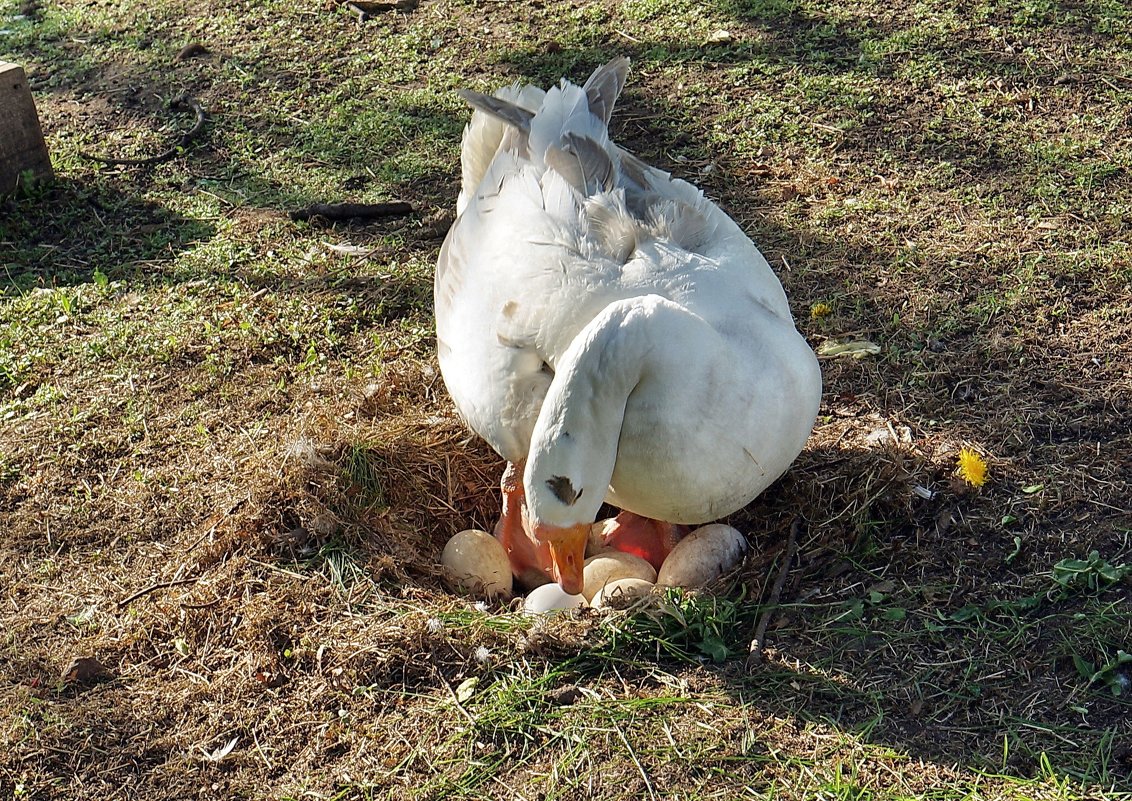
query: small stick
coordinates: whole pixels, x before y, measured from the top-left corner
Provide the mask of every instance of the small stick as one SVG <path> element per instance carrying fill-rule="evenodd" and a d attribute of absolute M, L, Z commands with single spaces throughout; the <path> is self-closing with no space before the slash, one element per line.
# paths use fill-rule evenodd
<path fill-rule="evenodd" d="M 123 608 L 133 601 L 145 595 L 158 590 L 194 583 L 199 580 L 199 576 L 190 578 L 157 583 L 138 591 L 117 603 L 118 608 Z"/>
<path fill-rule="evenodd" d="M 184 609 L 192 609 L 197 610 L 209 608 L 219 604 L 222 599 L 219 597 L 209 602 L 196 604 L 192 603 L 181 603 L 180 606 Z"/>
<path fill-rule="evenodd" d="M 370 219 L 391 216 L 404 216 L 413 213 L 413 207 L 409 203 L 401 201 L 370 204 L 351 203 L 329 204 L 313 204 L 309 207 L 289 212 L 290 218 L 295 221 L 308 220 L 314 217 L 321 217 L 331 220 L 342 220 L 360 218 Z"/>
<path fill-rule="evenodd" d="M 189 95 L 181 95 L 171 102 L 170 107 L 186 107 L 195 112 L 195 119 L 191 128 L 179 137 L 177 143 L 161 153 L 150 157 L 137 159 L 123 158 L 109 158 L 88 153 L 80 150 L 79 155 L 84 158 L 110 165 L 143 166 L 167 161 L 176 156 L 179 149 L 188 145 L 202 130 L 205 120 L 205 113 L 200 103 Z"/>
<path fill-rule="evenodd" d="M 183 553 L 189 553 L 215 531 L 221 519 L 220 515 L 214 515 L 210 526 L 206 529 L 204 533 L 185 549 Z"/>
<path fill-rule="evenodd" d="M 445 678 L 433 659 L 431 666 L 440 683 L 447 689 L 456 707 L 469 721 L 474 727 L 476 724 L 476 720 L 464 706 L 455 691 Z"/>
<path fill-rule="evenodd" d="M 771 614 L 778 603 L 797 548 L 797 539 L 801 526 L 801 518 L 795 518 L 791 525 L 783 564 L 772 588 L 764 610 L 756 626 L 753 638 L 750 644 L 750 651 L 747 662 L 748 667 L 761 663 L 765 644 L 765 636 Z"/>
<path fill-rule="evenodd" d="M 348 9 L 359 15 L 360 21 L 364 21 L 377 13 L 396 11 L 413 11 L 419 4 L 419 0 L 387 0 L 383 1 L 373 0 L 352 0 L 346 3 Z"/>

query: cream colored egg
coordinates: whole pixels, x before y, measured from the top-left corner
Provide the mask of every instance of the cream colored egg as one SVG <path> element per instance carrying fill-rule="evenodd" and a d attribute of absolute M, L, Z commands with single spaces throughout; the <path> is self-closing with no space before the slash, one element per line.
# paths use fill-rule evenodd
<path fill-rule="evenodd" d="M 591 602 L 596 594 L 608 583 L 623 578 L 637 578 L 652 583 L 657 579 L 657 572 L 648 561 L 632 554 L 614 550 L 610 550 L 591 557 L 585 561 L 583 570 L 584 596 Z"/>
<path fill-rule="evenodd" d="M 477 595 L 489 597 L 510 597 L 512 590 L 512 575 L 510 563 L 503 545 L 494 537 L 486 532 L 472 529 L 459 532 L 448 541 L 441 556 L 441 563 L 446 570 L 449 578 L 456 587 Z"/>
<path fill-rule="evenodd" d="M 524 611 L 528 613 L 544 613 L 555 611 L 589 606 L 586 599 L 582 594 L 575 595 L 566 593 L 558 583 L 547 583 L 533 590 L 527 595 L 524 601 Z"/>
<path fill-rule="evenodd" d="M 605 537 L 608 531 L 613 529 L 616 521 L 615 517 L 597 521 L 591 525 L 585 551 L 587 557 L 609 552 L 613 550 L 611 547 L 605 544 Z"/>
<path fill-rule="evenodd" d="M 658 572 L 657 584 L 663 586 L 675 586 L 691 588 L 704 586 L 735 566 L 740 562 L 747 548 L 746 540 L 738 530 L 724 524 L 710 524 L 697 529 L 681 540 L 667 557 Z"/>
<path fill-rule="evenodd" d="M 595 608 L 608 608 L 619 609 L 629 605 L 652 592 L 656 585 L 652 582 L 637 578 L 630 577 L 613 580 L 600 589 L 591 601 L 591 606 Z"/>

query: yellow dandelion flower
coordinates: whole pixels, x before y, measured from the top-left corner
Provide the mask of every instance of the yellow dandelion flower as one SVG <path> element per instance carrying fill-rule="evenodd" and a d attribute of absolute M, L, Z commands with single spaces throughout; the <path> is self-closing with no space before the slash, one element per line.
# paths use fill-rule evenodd
<path fill-rule="evenodd" d="M 832 314 L 833 310 L 831 305 L 825 302 L 817 302 L 811 306 L 811 319 L 818 319 L 826 317 Z"/>
<path fill-rule="evenodd" d="M 980 487 L 986 483 L 988 468 L 986 461 L 976 452 L 972 449 L 966 447 L 961 449 L 958 458 L 958 474 L 969 486 Z"/>

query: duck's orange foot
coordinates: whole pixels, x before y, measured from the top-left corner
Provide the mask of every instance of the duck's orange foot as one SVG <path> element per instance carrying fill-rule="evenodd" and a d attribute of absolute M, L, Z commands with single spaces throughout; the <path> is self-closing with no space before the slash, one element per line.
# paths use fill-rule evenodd
<path fill-rule="evenodd" d="M 537 543 L 529 534 L 524 522 L 524 511 L 525 497 L 523 485 L 523 462 L 508 463 L 501 480 L 503 507 L 500 519 L 496 525 L 494 533 L 506 550 L 514 577 L 527 588 L 531 589 L 551 581 L 551 559 L 549 545 Z"/>
<path fill-rule="evenodd" d="M 624 510 L 614 518 L 602 522 L 601 542 L 606 546 L 644 558 L 658 570 L 665 559 L 678 542 L 690 530 L 687 526 L 669 523 L 645 517 Z"/>

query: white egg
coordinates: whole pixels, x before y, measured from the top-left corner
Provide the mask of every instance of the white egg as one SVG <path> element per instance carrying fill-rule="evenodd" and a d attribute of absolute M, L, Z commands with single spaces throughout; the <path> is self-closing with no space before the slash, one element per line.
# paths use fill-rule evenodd
<path fill-rule="evenodd" d="M 584 596 L 591 602 L 596 594 L 607 584 L 618 579 L 627 578 L 636 578 L 652 583 L 656 581 L 657 575 L 656 571 L 648 561 L 635 555 L 615 550 L 610 550 L 591 557 L 585 561 L 583 570 Z"/>
<path fill-rule="evenodd" d="M 494 537 L 486 532 L 472 529 L 459 532 L 448 541 L 441 556 L 441 562 L 448 574 L 449 579 L 459 588 L 476 595 L 491 597 L 510 597 L 512 590 L 512 575 L 510 563 L 503 545 Z"/>
<path fill-rule="evenodd" d="M 697 529 L 681 540 L 664 561 L 658 573 L 657 584 L 663 586 L 676 586 L 689 588 L 702 587 L 737 565 L 741 560 L 747 548 L 746 540 L 738 530 L 724 524 L 710 524 Z"/>
<path fill-rule="evenodd" d="M 524 601 L 524 611 L 528 613 L 545 613 L 557 610 L 561 610 L 588 606 L 586 598 L 580 594 L 576 595 L 566 593 L 558 583 L 547 583 L 533 590 L 527 595 Z"/>
<path fill-rule="evenodd" d="M 628 577 L 612 581 L 599 590 L 592 600 L 591 606 L 595 608 L 624 608 L 644 596 L 652 592 L 656 585 L 652 582 L 640 578 Z"/>

